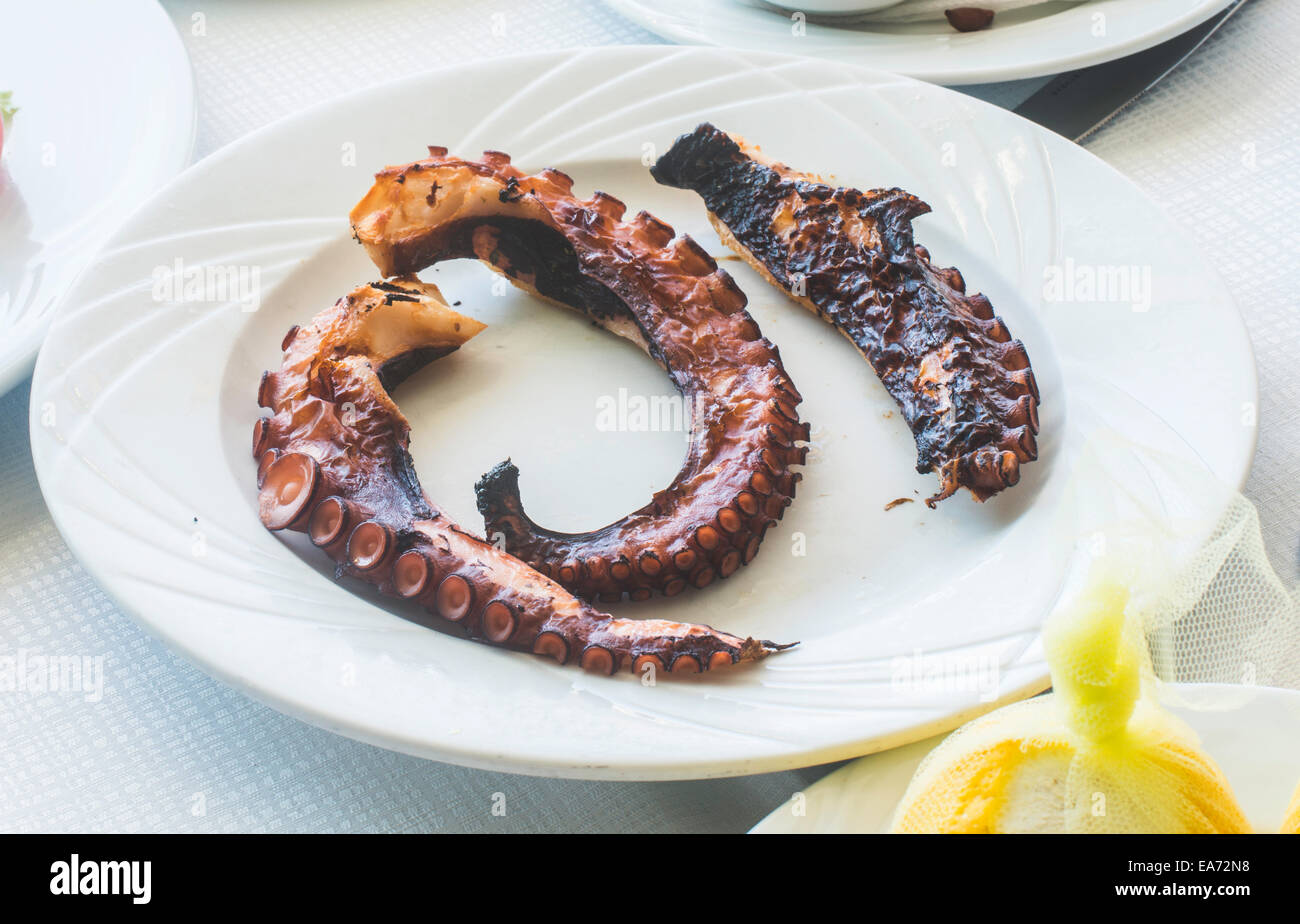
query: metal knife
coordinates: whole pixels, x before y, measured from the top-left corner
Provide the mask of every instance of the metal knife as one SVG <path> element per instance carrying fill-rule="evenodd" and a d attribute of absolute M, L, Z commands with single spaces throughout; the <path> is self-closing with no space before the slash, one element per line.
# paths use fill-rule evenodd
<path fill-rule="evenodd" d="M 1233 15 L 1245 4 L 1247 0 L 1236 0 L 1229 7 L 1197 26 L 1171 39 L 1138 53 L 1112 61 L 1059 75 L 1015 108 L 1015 112 L 1061 135 L 1080 143 L 1137 100 L 1197 50 Z"/>

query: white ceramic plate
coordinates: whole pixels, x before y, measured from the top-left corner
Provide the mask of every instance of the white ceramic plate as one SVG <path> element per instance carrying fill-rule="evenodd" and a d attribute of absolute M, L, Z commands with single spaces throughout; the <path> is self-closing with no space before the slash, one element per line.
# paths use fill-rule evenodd
<path fill-rule="evenodd" d="M 854 756 L 925 737 L 1047 683 L 1037 631 L 1066 577 L 1069 549 L 1052 540 L 1076 444 L 1099 418 L 1138 438 L 1162 419 L 1230 485 L 1243 480 L 1255 432 L 1240 416 L 1256 394 L 1249 342 L 1224 286 L 1183 237 L 1128 181 L 1084 151 L 1004 111 L 925 83 L 813 60 L 705 49 L 622 47 L 497 60 L 442 70 L 351 96 L 262 130 L 200 162 L 130 220 L 66 303 L 39 360 L 32 401 L 33 454 L 51 512 L 74 551 L 130 613 L 214 674 L 289 713 L 354 737 L 441 760 L 531 773 L 610 778 L 686 778 L 754 773 Z M 250 438 L 259 374 L 279 361 L 282 334 L 376 272 L 350 235 L 346 215 L 381 165 L 418 158 L 430 142 L 460 151 L 507 150 L 525 167 L 562 166 L 582 189 L 604 188 L 723 252 L 695 195 L 655 185 L 642 162 L 705 117 L 764 144 L 770 154 L 861 186 L 900 184 L 936 206 L 916 227 L 941 263 L 957 263 L 1027 344 L 1043 392 L 1041 456 L 1015 489 L 982 506 L 961 495 L 932 512 L 918 502 L 883 511 L 891 499 L 932 494 L 936 479 L 914 473 L 915 447 L 891 400 L 846 340 L 770 288 L 739 261 L 727 262 L 804 396 L 816 443 L 798 498 L 751 567 L 702 593 L 618 607 L 622 613 L 696 620 L 744 634 L 804 643 L 753 668 L 645 687 L 628 676 L 608 679 L 434 632 L 397 618 L 399 607 L 329 577 L 324 557 L 259 526 Z M 597 401 L 672 394 L 655 363 L 622 341 L 512 289 L 475 262 L 455 262 L 425 274 L 489 330 L 405 384 L 397 396 L 413 423 L 413 453 L 427 492 L 465 525 L 478 528 L 471 485 L 492 464 L 513 455 L 531 514 L 555 529 L 595 528 L 633 509 L 674 476 L 685 452 L 682 432 L 602 432 Z M 1043 267 L 1068 259 L 1084 264 L 1146 266 L 1156 298 L 1145 313 L 1124 304 L 1045 303 Z M 897 661 L 917 654 L 993 665 L 990 684 L 964 691 L 898 690 Z M 168 292 L 176 268 L 227 267 L 261 283 L 255 292 Z"/>
<path fill-rule="evenodd" d="M 1199 736 L 1205 751 L 1220 765 L 1252 826 L 1259 832 L 1276 832 L 1300 777 L 1300 691 L 1262 687 L 1250 689 L 1213 684 L 1179 684 L 1172 686 L 1179 703 L 1168 708 L 1187 722 Z M 808 787 L 797 804 L 793 801 L 776 809 L 752 829 L 751 833 L 770 834 L 801 833 L 887 833 L 896 808 L 922 759 L 944 739 L 942 735 L 907 746 L 852 762 Z"/>
<path fill-rule="evenodd" d="M 904 24 L 871 23 L 834 18 L 816 21 L 794 20 L 795 13 L 741 0 L 605 0 L 612 8 L 653 32 L 675 42 L 806 55 L 864 65 L 951 86 L 1041 76 L 1101 63 L 1147 48 L 1187 30 L 1227 6 L 1232 0 L 1094 0 L 1085 4 L 1049 3 L 998 14 L 990 29 L 968 34 L 956 33 L 945 21 Z"/>
<path fill-rule="evenodd" d="M 5 4 L 3 26 L 4 50 L 0 57 L 0 90 L 12 90 L 19 111 L 5 139 L 0 169 L 0 395 L 28 375 L 58 299 L 120 221 L 188 164 L 194 140 L 195 120 L 191 70 L 183 46 L 165 12 L 152 0 L 109 3 L 45 0 L 39 3 Z"/>

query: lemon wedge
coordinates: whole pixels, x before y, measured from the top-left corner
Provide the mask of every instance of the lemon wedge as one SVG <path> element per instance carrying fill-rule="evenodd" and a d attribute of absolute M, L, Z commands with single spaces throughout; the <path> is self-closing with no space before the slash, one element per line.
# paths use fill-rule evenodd
<path fill-rule="evenodd" d="M 1251 831 L 1223 773 L 1201 748 L 1194 732 L 1157 703 L 1140 620 L 1131 613 L 1128 589 L 1119 582 L 1099 575 L 1075 601 L 1053 616 L 1043 633 L 1055 692 L 997 710 L 968 724 L 947 738 L 922 762 L 896 812 L 891 830 L 901 833 L 1245 833 Z"/>

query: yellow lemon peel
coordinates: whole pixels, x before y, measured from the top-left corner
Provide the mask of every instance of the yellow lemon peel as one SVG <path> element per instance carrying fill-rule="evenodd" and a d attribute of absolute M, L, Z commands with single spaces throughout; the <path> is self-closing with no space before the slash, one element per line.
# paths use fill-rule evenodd
<path fill-rule="evenodd" d="M 964 726 L 937 747 L 918 769 L 895 815 L 892 830 L 899 833 L 1013 833 L 1017 832 L 1158 833 L 1245 833 L 1251 830 L 1221 770 L 1201 749 L 1193 731 L 1158 705 L 1140 619 L 1132 611 L 1128 587 L 1099 568 L 1085 591 L 1051 618 L 1043 636 L 1055 693 L 994 711 Z"/>
<path fill-rule="evenodd" d="M 1278 833 L 1289 834 L 1300 834 L 1300 785 L 1298 785 L 1286 810 L 1284 819 Z"/>

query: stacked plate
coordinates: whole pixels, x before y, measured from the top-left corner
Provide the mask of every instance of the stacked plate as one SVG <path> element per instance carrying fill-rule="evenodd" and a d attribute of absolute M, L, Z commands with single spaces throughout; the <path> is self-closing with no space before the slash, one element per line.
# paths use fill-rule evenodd
<path fill-rule="evenodd" d="M 963 3 L 939 3 L 917 0 L 814 0 L 810 3 L 764 3 L 757 0 L 606 0 L 608 5 L 653 32 L 675 42 L 806 55 L 864 65 L 948 85 L 981 83 L 1034 77 L 1089 66 L 1137 52 L 1184 32 L 1228 6 L 1234 0 L 1092 0 L 1088 2 L 1003 0 Z M 999 9 L 988 29 L 959 34 L 941 14 L 949 6 Z"/>

